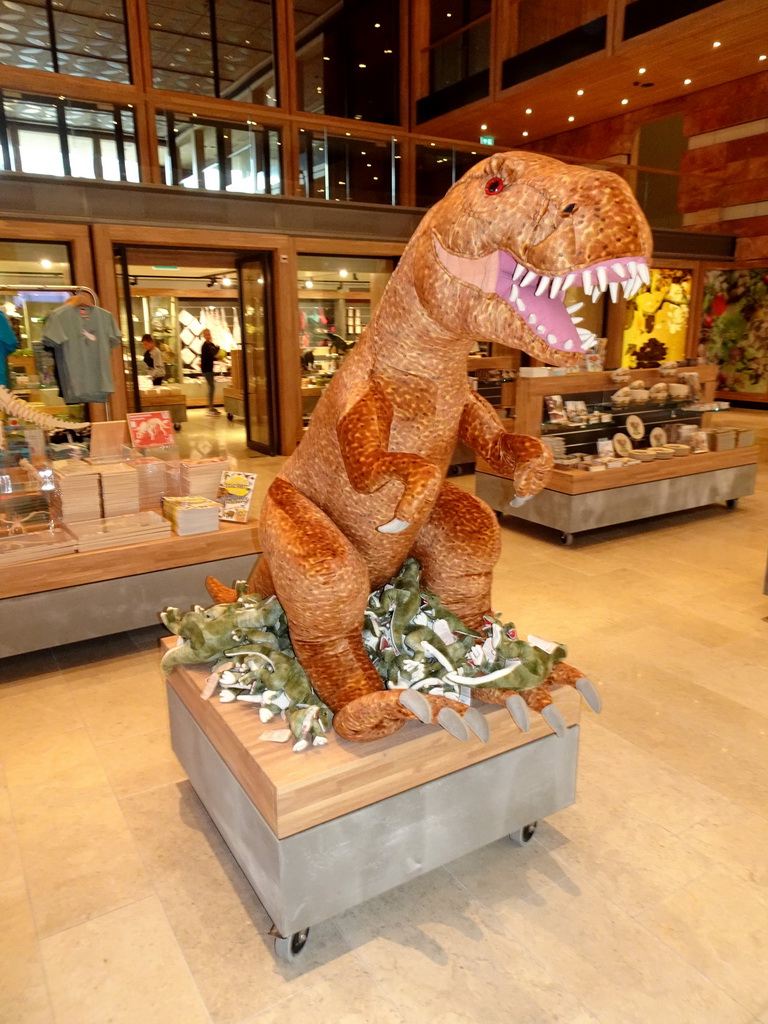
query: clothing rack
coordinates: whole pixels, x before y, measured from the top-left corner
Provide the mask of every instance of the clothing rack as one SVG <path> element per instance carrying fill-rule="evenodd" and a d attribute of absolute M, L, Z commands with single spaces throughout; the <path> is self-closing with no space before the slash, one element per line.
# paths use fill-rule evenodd
<path fill-rule="evenodd" d="M 98 306 L 98 297 L 96 292 L 88 286 L 78 285 L 47 285 L 12 284 L 8 285 L 0 285 L 0 291 L 4 291 L 21 293 L 50 292 L 70 292 L 74 295 L 83 292 L 87 293 L 92 299 L 95 306 Z M 110 421 L 110 414 L 109 403 L 105 401 L 104 405 L 106 421 Z"/>

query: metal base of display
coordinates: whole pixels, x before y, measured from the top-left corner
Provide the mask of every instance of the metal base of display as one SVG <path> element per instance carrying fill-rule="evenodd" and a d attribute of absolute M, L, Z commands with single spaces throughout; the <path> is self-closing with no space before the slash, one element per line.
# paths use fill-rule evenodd
<path fill-rule="evenodd" d="M 574 801 L 579 727 L 571 725 L 562 739 L 548 735 L 279 840 L 177 694 L 168 685 L 168 700 L 173 748 L 198 795 L 274 923 L 277 955 L 290 960 L 302 949 L 310 926 L 509 834 L 519 844 L 532 837 L 534 822 L 569 805 Z M 302 757 L 285 746 L 285 757 Z"/>

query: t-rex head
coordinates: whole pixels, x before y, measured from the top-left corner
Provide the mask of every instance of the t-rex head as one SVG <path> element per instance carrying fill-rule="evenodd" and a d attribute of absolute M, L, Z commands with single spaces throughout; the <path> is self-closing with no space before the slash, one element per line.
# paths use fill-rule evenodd
<path fill-rule="evenodd" d="M 596 343 L 593 335 L 575 325 L 564 302 L 566 288 L 579 285 L 594 299 L 608 289 L 615 301 L 621 288 L 627 298 L 650 280 L 647 264 L 652 245 L 650 228 L 627 184 L 614 173 L 573 166 L 533 153 L 511 152 L 492 156 L 473 167 L 428 213 L 415 237 L 413 273 L 419 300 L 430 317 L 453 335 L 500 342 L 521 349 L 540 361 L 569 365 Z"/>

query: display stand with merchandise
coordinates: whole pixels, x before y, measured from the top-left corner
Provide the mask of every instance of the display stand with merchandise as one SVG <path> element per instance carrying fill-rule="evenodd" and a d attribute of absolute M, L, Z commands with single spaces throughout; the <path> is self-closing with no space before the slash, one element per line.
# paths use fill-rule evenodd
<path fill-rule="evenodd" d="M 531 840 L 538 821 L 574 802 L 579 732 L 579 694 L 570 687 L 556 687 L 551 694 L 568 727 L 562 739 L 537 714 L 528 733 L 521 732 L 505 708 L 482 707 L 490 729 L 490 741 L 461 743 L 441 729 L 410 722 L 397 734 L 365 744 L 347 742 L 331 732 L 326 745 L 296 755 L 288 743 L 267 742 L 264 738 L 284 724 L 263 723 L 252 704 L 200 699 L 208 671 L 205 665 L 177 668 L 166 678 L 173 748 L 201 800 L 272 920 L 276 954 L 291 961 L 302 951 L 312 925 L 507 835 L 518 845 Z M 176 638 L 163 640 L 163 650 L 169 650 Z"/>

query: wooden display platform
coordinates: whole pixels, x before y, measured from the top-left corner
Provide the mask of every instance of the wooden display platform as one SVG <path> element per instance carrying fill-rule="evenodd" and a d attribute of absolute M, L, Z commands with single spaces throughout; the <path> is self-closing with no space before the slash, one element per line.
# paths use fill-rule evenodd
<path fill-rule="evenodd" d="M 202 730 L 275 835 L 282 839 L 353 811 L 553 734 L 540 715 L 531 714 L 531 731 L 522 734 L 505 708 L 477 704 L 489 721 L 490 739 L 486 744 L 475 738 L 461 743 L 439 727 L 409 721 L 396 735 L 369 743 L 351 743 L 330 732 L 328 745 L 294 754 L 290 742 L 279 744 L 259 740 L 260 735 L 286 726 L 283 722 L 263 724 L 255 708 L 242 702 L 222 703 L 216 698 L 205 701 L 200 696 L 207 672 L 204 665 L 174 669 L 167 682 Z M 556 687 L 553 697 L 568 726 L 577 725 L 580 713 L 580 697 L 572 687 Z M 165 651 L 176 642 L 171 636 L 162 642 Z"/>

